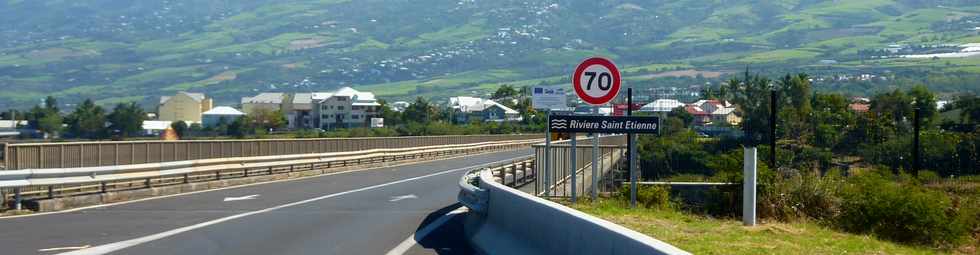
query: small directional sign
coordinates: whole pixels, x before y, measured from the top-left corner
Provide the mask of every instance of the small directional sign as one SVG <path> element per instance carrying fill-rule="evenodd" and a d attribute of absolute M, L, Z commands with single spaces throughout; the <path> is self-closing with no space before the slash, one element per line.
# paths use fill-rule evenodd
<path fill-rule="evenodd" d="M 660 123 L 659 117 L 647 116 L 597 116 L 575 115 L 552 115 L 550 119 L 549 128 L 550 132 L 571 133 L 659 133 Z"/>

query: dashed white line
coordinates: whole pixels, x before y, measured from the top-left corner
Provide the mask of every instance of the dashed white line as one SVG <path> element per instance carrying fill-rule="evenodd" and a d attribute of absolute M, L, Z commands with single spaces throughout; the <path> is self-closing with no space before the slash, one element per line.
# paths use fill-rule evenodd
<path fill-rule="evenodd" d="M 62 247 L 39 249 L 38 252 L 48 252 L 55 251 L 74 250 L 78 250 L 85 249 L 91 247 L 91 245 L 86 245 L 82 246 L 76 246 Z"/>
<path fill-rule="evenodd" d="M 244 217 L 317 201 L 344 195 L 364 191 L 375 189 L 397 184 L 413 181 L 445 174 L 469 170 L 513 160 L 513 158 L 475 166 L 453 169 L 416 177 L 404 179 L 397 181 L 375 185 L 322 196 L 299 201 L 259 210 L 229 216 L 209 221 L 175 229 L 151 235 L 118 242 L 97 246 L 91 248 L 62 253 L 58 254 L 69 255 L 97 255 L 106 254 L 153 241 L 224 222 Z"/>

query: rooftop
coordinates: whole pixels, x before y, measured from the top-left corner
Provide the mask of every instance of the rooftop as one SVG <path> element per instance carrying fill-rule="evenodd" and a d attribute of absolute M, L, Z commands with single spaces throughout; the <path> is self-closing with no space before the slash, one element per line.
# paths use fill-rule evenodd
<path fill-rule="evenodd" d="M 255 104 L 279 104 L 283 103 L 284 93 L 261 93 L 253 97 L 243 97 L 241 103 L 244 104 L 248 103 Z"/>
<path fill-rule="evenodd" d="M 224 106 L 220 106 L 212 109 L 201 114 L 204 115 L 245 115 L 245 113 L 231 107 Z"/>

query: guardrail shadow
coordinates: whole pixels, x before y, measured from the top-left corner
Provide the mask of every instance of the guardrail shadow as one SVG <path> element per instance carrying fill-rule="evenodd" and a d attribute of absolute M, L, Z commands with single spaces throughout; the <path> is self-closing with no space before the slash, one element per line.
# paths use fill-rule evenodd
<path fill-rule="evenodd" d="M 469 241 L 464 233 L 463 222 L 468 212 L 453 215 L 451 219 L 440 225 L 421 238 L 418 238 L 419 234 L 428 226 L 440 218 L 461 207 L 461 203 L 457 203 L 440 209 L 427 215 L 416 229 L 416 241 L 418 245 L 428 250 L 430 250 L 442 255 L 469 255 L 477 253 L 469 246 Z"/>

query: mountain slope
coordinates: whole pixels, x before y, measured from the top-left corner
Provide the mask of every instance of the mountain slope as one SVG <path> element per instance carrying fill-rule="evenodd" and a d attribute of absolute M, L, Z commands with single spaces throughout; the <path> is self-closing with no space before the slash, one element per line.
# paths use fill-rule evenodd
<path fill-rule="evenodd" d="M 879 49 L 891 44 L 954 43 L 980 42 L 974 27 L 980 27 L 980 4 L 965 0 L 865 0 L 857 1 L 805 0 L 757 1 L 744 0 L 620 1 L 501 0 L 497 1 L 461 0 L 332 0 L 284 1 L 262 0 L 167 0 L 121 1 L 113 0 L 27 1 L 9 0 L 0 4 L 0 91 L 0 107 L 24 107 L 51 93 L 69 103 L 91 97 L 103 103 L 140 100 L 152 105 L 155 97 L 180 90 L 205 91 L 226 103 L 236 102 L 238 97 L 262 91 L 298 91 L 323 90 L 345 85 L 365 88 L 396 98 L 420 94 L 436 96 L 489 89 L 491 84 L 564 75 L 579 60 L 592 54 L 613 57 L 620 65 L 635 66 L 659 63 L 713 70 L 735 70 L 751 65 L 806 67 L 821 59 L 837 59 L 842 62 L 862 60 L 862 51 Z M 980 62 L 968 58 L 961 68 Z M 637 72 L 658 72 L 645 68 Z"/>

